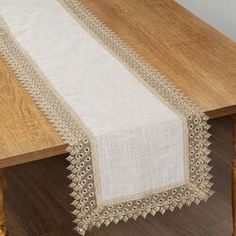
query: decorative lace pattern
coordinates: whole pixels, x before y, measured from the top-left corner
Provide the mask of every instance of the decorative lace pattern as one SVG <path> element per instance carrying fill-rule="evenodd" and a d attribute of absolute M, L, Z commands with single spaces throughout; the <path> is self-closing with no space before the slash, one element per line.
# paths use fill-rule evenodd
<path fill-rule="evenodd" d="M 82 123 L 67 106 L 45 78 L 37 67 L 27 55 L 14 40 L 4 24 L 0 22 L 0 54 L 16 74 L 19 80 L 25 88 L 32 96 L 36 103 L 41 109 L 67 144 L 70 155 L 67 159 L 70 163 L 68 169 L 72 172 L 69 176 L 72 182 L 70 185 L 73 191 L 71 195 L 75 200 L 71 203 L 76 209 L 72 212 L 75 216 L 76 229 L 82 236 L 89 229 L 95 226 L 99 227 L 103 224 L 108 225 L 112 222 L 116 223 L 121 220 L 126 221 L 130 218 L 136 219 L 139 215 L 145 217 L 149 213 L 155 215 L 158 211 L 163 213 L 167 210 L 173 211 L 175 207 L 181 208 L 185 204 L 190 205 L 193 201 L 197 204 L 202 200 L 207 200 L 214 192 L 210 189 L 213 184 L 210 182 L 211 176 L 209 172 L 211 168 L 208 164 L 210 160 L 208 156 L 209 137 L 207 119 L 209 118 L 204 114 L 176 88 L 156 69 L 149 64 L 108 28 L 77 0 L 59 0 L 84 27 L 91 32 L 131 69 L 136 73 L 138 78 L 154 93 L 165 101 L 173 110 L 177 111 L 184 120 L 187 126 L 189 149 L 189 181 L 184 185 L 175 187 L 167 191 L 161 192 L 139 199 L 106 206 L 98 206 L 96 195 L 96 182 L 94 178 L 93 160 L 91 151 L 92 141 Z"/>

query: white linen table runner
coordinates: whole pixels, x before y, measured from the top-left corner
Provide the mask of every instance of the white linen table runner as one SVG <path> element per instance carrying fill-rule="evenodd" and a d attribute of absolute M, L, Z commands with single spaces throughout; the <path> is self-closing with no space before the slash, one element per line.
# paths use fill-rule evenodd
<path fill-rule="evenodd" d="M 70 167 L 69 165 L 73 201 L 76 229 L 82 235 L 95 225 L 99 226 L 103 223 L 117 222 L 122 219 L 135 218 L 139 215 L 154 214 L 158 211 L 172 210 L 176 207 L 206 199 L 212 194 L 209 171 L 208 144 L 207 117 L 203 114 L 156 70 L 147 64 L 131 49 L 104 25 L 77 0 L 58 1 L 54 0 L 0 0 L 0 53 L 15 73 L 68 145 Z"/>

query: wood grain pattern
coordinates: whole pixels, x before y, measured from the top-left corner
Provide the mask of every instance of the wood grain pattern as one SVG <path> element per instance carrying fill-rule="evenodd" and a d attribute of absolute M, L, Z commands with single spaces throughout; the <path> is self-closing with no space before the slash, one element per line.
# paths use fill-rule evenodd
<path fill-rule="evenodd" d="M 43 115 L 35 106 L 31 98 L 21 86 L 13 74 L 0 57 L 0 168 L 48 157 L 65 152 L 65 146 L 60 138 Z"/>
<path fill-rule="evenodd" d="M 228 115 L 236 112 L 236 45 L 235 43 L 189 12 L 172 0 L 142 0 L 138 1 L 134 0 L 98 0 L 94 1 L 86 0 L 81 0 L 93 13 L 114 31 L 132 47 L 136 49 L 141 55 L 149 61 L 165 75 L 170 80 L 206 112 L 212 117 Z"/>
<path fill-rule="evenodd" d="M 5 217 L 5 209 L 3 199 L 4 201 L 4 191 L 6 187 L 6 180 L 5 175 L 3 171 L 3 170 L 0 169 L 0 236 L 6 236 Z"/>
<path fill-rule="evenodd" d="M 233 120 L 233 140 L 234 158 L 232 162 L 232 202 L 233 220 L 233 236 L 236 236 L 236 114 L 232 116 Z"/>
<path fill-rule="evenodd" d="M 194 101 L 211 117 L 219 117 L 236 113 L 236 45 L 211 27 L 171 0 L 98 0 L 94 1 L 82 0 L 86 6 L 92 10 L 97 16 L 123 39 L 154 65 Z M 14 75 L 6 66 L 4 62 L 0 59 L 0 168 L 48 157 L 65 152 L 65 145 L 41 113 L 35 106 L 30 98 L 15 79 Z"/>

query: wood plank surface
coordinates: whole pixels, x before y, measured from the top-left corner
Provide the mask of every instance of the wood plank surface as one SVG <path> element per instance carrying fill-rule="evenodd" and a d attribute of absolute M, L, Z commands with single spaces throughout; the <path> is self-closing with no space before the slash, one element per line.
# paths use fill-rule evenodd
<path fill-rule="evenodd" d="M 9 69 L 0 57 L 0 168 L 48 157 L 55 155 L 61 154 L 65 152 L 65 146 L 60 138 L 44 116 L 36 107 L 30 97 L 16 79 L 14 74 Z"/>
<path fill-rule="evenodd" d="M 163 73 L 170 80 L 206 112 L 212 117 L 227 115 L 236 113 L 236 44 L 178 4 L 172 0 L 110 0 L 98 0 L 94 1 L 86 0 L 81 0 L 93 13 L 114 31 L 132 47 L 136 49 L 139 53 Z"/>
<path fill-rule="evenodd" d="M 171 81 L 178 87 L 209 115 L 213 118 L 236 113 L 236 44 L 196 17 L 172 0 L 98 0 L 94 1 L 82 0 L 87 7 L 132 47 L 159 69 Z M 0 58 L 0 168 L 44 158 L 59 154 L 65 153 L 65 145 L 46 119 L 33 103 L 30 97 L 19 84 L 13 74 Z"/>
<path fill-rule="evenodd" d="M 236 114 L 234 114 L 233 116 L 232 114 L 233 124 L 233 145 L 234 157 L 232 161 L 232 182 L 231 180 L 232 186 L 232 203 L 233 221 L 233 236 L 236 236 Z"/>

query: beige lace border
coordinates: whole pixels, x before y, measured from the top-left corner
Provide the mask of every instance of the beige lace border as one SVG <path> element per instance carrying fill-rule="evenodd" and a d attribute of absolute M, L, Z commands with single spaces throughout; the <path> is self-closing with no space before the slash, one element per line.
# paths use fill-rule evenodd
<path fill-rule="evenodd" d="M 72 212 L 76 217 L 74 221 L 76 224 L 75 230 L 84 235 L 86 231 L 94 226 L 100 227 L 103 224 L 108 225 L 112 222 L 116 223 L 121 220 L 126 221 L 130 218 L 136 219 L 139 215 L 145 217 L 149 213 L 155 215 L 157 211 L 163 213 L 167 210 L 173 211 L 176 207 L 181 208 L 185 204 L 190 205 L 193 201 L 197 204 L 202 200 L 207 200 L 214 192 L 210 189 L 213 184 L 210 182 L 211 176 L 209 172 L 211 168 L 208 164 L 210 160 L 208 156 L 209 137 L 207 119 L 209 118 L 204 114 L 162 75 L 142 58 L 108 28 L 77 0 L 60 0 L 64 7 L 88 30 L 133 71 L 156 95 L 160 96 L 174 109 L 183 117 L 187 125 L 188 141 L 189 146 L 188 151 L 189 155 L 188 159 L 189 179 L 184 185 L 178 185 L 168 190 L 152 194 L 148 196 L 125 202 L 101 206 L 100 205 L 96 196 L 96 179 L 94 176 L 94 161 L 91 150 L 93 141 L 89 132 L 84 125 L 52 87 L 48 81 L 29 57 L 17 43 L 9 31 L 7 25 L 0 18 L 0 54 L 15 73 L 20 82 L 33 98 L 35 102 L 68 145 L 67 151 L 71 154 L 67 159 L 70 163 L 68 169 L 72 172 L 69 176 L 72 182 L 70 186 L 74 192 L 70 193 L 74 200 L 72 204 L 76 209 Z"/>

